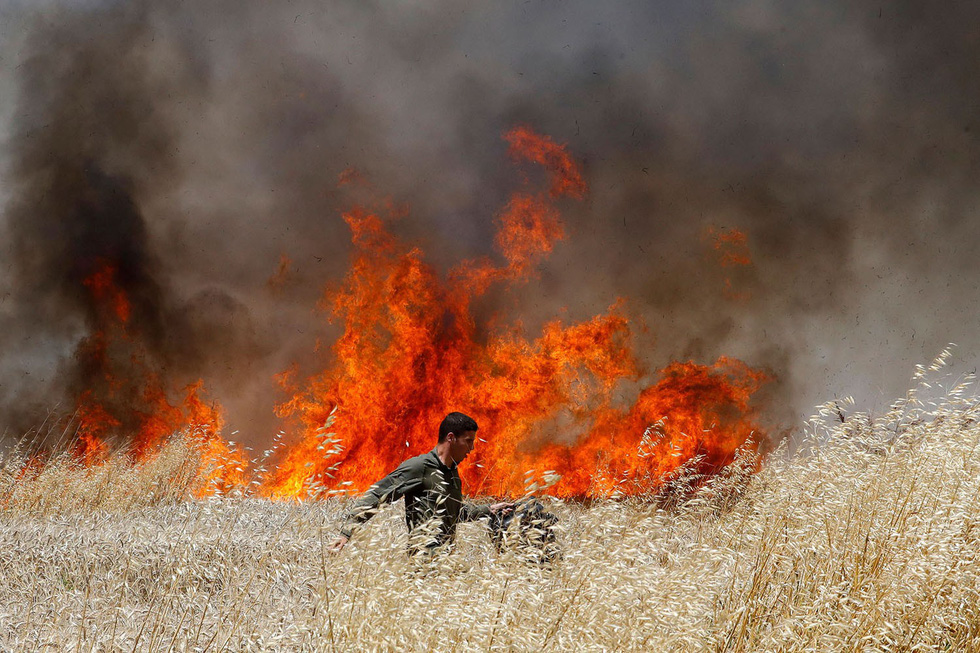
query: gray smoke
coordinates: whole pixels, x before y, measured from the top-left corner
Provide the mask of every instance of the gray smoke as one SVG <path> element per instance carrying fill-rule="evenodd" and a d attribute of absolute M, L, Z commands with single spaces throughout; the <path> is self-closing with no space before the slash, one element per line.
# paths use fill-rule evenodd
<path fill-rule="evenodd" d="M 483 307 L 523 319 L 530 334 L 547 319 L 583 320 L 626 296 L 630 313 L 649 328 L 636 338 L 651 373 L 674 358 L 710 362 L 723 353 L 774 371 L 769 419 L 791 425 L 833 394 L 855 394 L 864 408 L 879 410 L 905 388 L 913 366 L 956 341 L 962 366 L 973 367 L 980 339 L 973 327 L 980 290 L 974 268 L 980 90 L 980 43 L 973 32 L 980 8 L 960 2 L 932 11 L 920 3 L 752 2 L 427 3 L 97 2 L 0 4 L 0 148 L 4 278 L 0 287 L 0 422 L 16 431 L 96 379 L 77 352 L 99 323 L 82 282 L 103 258 L 118 260 L 120 284 L 133 299 L 133 327 L 148 365 L 176 385 L 202 378 L 247 440 L 264 443 L 274 428 L 275 374 L 297 359 L 310 371 L 323 363 L 309 354 L 317 337 L 328 343 L 337 334 L 314 309 L 325 283 L 339 281 L 347 267 L 349 236 L 339 214 L 359 191 L 410 206 L 410 216 L 392 224 L 401 237 L 418 241 L 439 269 L 491 252 L 494 214 L 521 179 L 507 160 L 503 131 L 524 123 L 563 142 L 584 164 L 591 192 L 585 202 L 565 205 L 569 236 L 542 266 L 540 277 Z M 753 265 L 723 267 L 706 233 L 711 227 L 745 232 Z M 374 190 L 338 189 L 337 179 L 349 167 L 361 171 Z M 268 284 L 284 253 L 290 261 L 280 282 Z"/>

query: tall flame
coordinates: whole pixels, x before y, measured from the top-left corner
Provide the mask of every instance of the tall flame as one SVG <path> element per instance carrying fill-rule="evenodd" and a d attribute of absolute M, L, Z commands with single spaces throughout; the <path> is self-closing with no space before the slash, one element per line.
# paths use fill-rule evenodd
<path fill-rule="evenodd" d="M 476 323 L 470 305 L 494 284 L 514 284 L 525 280 L 565 234 L 556 204 L 562 197 L 582 198 L 587 190 L 578 166 L 561 145 L 522 126 L 505 134 L 513 159 L 542 166 L 548 175 L 547 191 L 533 192 L 529 186 L 514 194 L 498 216 L 495 245 L 503 261 L 478 260 L 461 263 L 443 280 L 423 259 L 422 250 L 399 241 L 387 231 L 381 217 L 361 207 L 343 215 L 352 232 L 354 253 L 351 269 L 340 287 L 327 291 L 321 305 L 343 328 L 329 368 L 301 383 L 289 372 L 281 380 L 290 397 L 277 408 L 280 416 L 297 421 L 302 430 L 265 486 L 270 496 L 303 496 L 311 481 L 363 491 L 405 458 L 432 449 L 439 422 L 448 411 L 462 410 L 478 420 L 483 441 L 461 472 L 471 490 L 511 495 L 524 492 L 527 469 L 550 470 L 562 477 L 552 491 L 567 497 L 608 493 L 615 478 L 645 475 L 655 481 L 696 456 L 706 470 L 727 464 L 741 445 L 762 440 L 750 399 L 767 377 L 736 360 L 721 358 L 711 366 L 674 362 L 661 371 L 655 384 L 639 390 L 632 406 L 621 406 L 618 395 L 637 385 L 644 375 L 633 348 L 634 338 L 623 299 L 587 322 L 567 325 L 557 320 L 545 325 L 539 337 L 528 340 L 519 327 L 490 329 Z M 339 410 L 335 430 L 343 449 L 326 456 L 320 430 L 336 406 Z M 652 425 L 658 425 L 657 439 L 644 438 Z"/>

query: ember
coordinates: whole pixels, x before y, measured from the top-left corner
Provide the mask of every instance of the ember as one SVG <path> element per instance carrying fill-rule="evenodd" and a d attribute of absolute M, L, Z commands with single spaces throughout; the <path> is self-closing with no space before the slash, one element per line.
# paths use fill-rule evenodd
<path fill-rule="evenodd" d="M 746 234 L 736 228 L 722 229 L 714 227 L 708 227 L 703 234 L 703 239 L 710 244 L 720 266 L 727 269 L 729 273 L 741 269 L 743 272 L 752 268 L 753 264 L 751 257 Z M 737 290 L 731 274 L 726 274 L 724 282 L 724 295 L 730 300 L 743 301 L 749 299 L 749 294 L 743 290 Z"/>

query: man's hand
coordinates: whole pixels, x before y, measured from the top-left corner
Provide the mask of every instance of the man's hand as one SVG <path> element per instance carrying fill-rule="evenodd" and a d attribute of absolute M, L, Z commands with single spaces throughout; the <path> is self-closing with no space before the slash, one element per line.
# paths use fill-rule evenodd
<path fill-rule="evenodd" d="M 328 548 L 328 552 L 332 554 L 339 554 L 349 541 L 349 538 L 343 535 L 341 535 L 331 543 Z"/>
<path fill-rule="evenodd" d="M 514 504 L 513 502 L 499 502 L 501 503 L 491 504 L 490 509 L 491 513 L 495 514 L 499 513 L 506 514 L 510 513 L 513 510 Z"/>

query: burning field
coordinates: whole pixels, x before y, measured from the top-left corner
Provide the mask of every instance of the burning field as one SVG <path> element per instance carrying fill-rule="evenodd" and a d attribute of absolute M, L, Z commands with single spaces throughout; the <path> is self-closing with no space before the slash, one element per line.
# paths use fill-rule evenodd
<path fill-rule="evenodd" d="M 150 325 L 156 308 L 138 303 L 151 284 L 126 258 L 84 255 L 72 264 L 92 331 L 78 342 L 73 355 L 79 376 L 72 413 L 46 427 L 67 437 L 67 446 L 84 466 L 100 466 L 117 448 L 137 462 L 154 457 L 171 436 L 185 432 L 215 475 L 199 492 L 253 493 L 278 499 L 309 497 L 312 486 L 319 492 L 362 492 L 406 458 L 431 450 L 440 419 L 459 406 L 472 413 L 486 434 L 463 478 L 479 494 L 516 498 L 524 493 L 533 472 L 553 478 L 552 495 L 582 498 L 654 492 L 680 466 L 693 466 L 700 475 L 722 471 L 739 450 L 754 451 L 771 443 L 757 421 L 756 393 L 769 376 L 727 356 L 709 364 L 674 361 L 658 372 L 650 386 L 635 350 L 651 335 L 638 331 L 629 317 L 629 298 L 614 298 L 608 311 L 580 323 L 545 322 L 538 337 L 530 338 L 521 324 L 505 324 L 493 313 L 478 319 L 474 307 L 488 292 L 526 283 L 565 232 L 559 205 L 562 200 L 580 200 L 588 193 L 579 164 L 562 145 L 523 126 L 505 133 L 512 162 L 526 168 L 523 184 L 496 214 L 495 257 L 463 261 L 442 276 L 426 262 L 421 248 L 393 237 L 386 224 L 400 218 L 360 205 L 342 214 L 354 242 L 350 266 L 342 282 L 326 290 L 318 306 L 343 331 L 329 348 L 326 368 L 302 379 L 298 364 L 276 375 L 284 398 L 274 407 L 284 424 L 267 474 L 252 474 L 248 452 L 223 438 L 223 408 L 208 398 L 204 380 L 175 387 Z M 746 247 L 736 234 L 712 235 L 715 248 Z M 114 220 L 112 203 L 87 208 L 100 220 Z M 746 256 L 725 251 L 721 263 L 752 264 Z M 285 283 L 289 264 L 286 258 L 270 285 Z M 325 442 L 325 424 L 336 413 L 337 425 Z M 48 436 L 34 455 L 43 459 Z"/>
<path fill-rule="evenodd" d="M 344 332 L 333 347 L 334 360 L 330 368 L 303 382 L 286 375 L 282 383 L 293 395 L 277 409 L 287 419 L 294 417 L 304 424 L 301 439 L 285 448 L 282 462 L 266 487 L 272 496 L 302 496 L 306 483 L 345 484 L 361 492 L 406 458 L 429 451 L 440 420 L 455 407 L 465 405 L 488 435 L 476 452 L 477 461 L 464 472 L 467 484 L 489 494 L 518 497 L 524 490 L 525 471 L 535 468 L 560 477 L 551 491 L 565 497 L 604 496 L 617 489 L 598 479 L 599 466 L 613 478 L 645 478 L 650 485 L 697 456 L 703 469 L 718 470 L 730 462 L 739 446 L 758 447 L 766 436 L 754 422 L 755 409 L 749 401 L 767 376 L 739 361 L 723 358 L 711 365 L 675 362 L 662 370 L 655 385 L 637 388 L 635 401 L 615 404 L 614 391 L 639 380 L 642 372 L 633 348 L 638 337 L 627 316 L 628 300 L 617 298 L 609 311 L 583 323 L 564 325 L 558 320 L 546 322 L 538 338 L 528 339 L 520 325 L 501 324 L 491 315 L 492 330 L 474 319 L 472 306 L 495 285 L 521 284 L 565 232 L 556 203 L 561 197 L 581 198 L 587 191 L 577 164 L 562 146 L 526 128 L 515 128 L 506 134 L 512 158 L 540 164 L 548 175 L 545 190 L 524 189 L 513 194 L 498 214 L 495 244 L 500 260 L 463 261 L 442 279 L 424 262 L 421 251 L 390 236 L 382 219 L 362 208 L 344 214 L 353 234 L 355 257 L 341 287 L 327 292 L 322 303 Z M 342 425 L 334 433 L 341 451 L 335 456 L 323 456 L 322 428 L 336 407 Z M 642 458 L 636 453 L 645 436 Z"/>
<path fill-rule="evenodd" d="M 975 514 L 980 493 L 976 394 L 972 386 L 980 335 L 976 328 L 976 175 L 980 160 L 974 108 L 980 105 L 976 9 L 960 6 L 936 17 L 905 6 L 855 8 L 852 3 L 601 3 L 475 7 L 356 3 L 168 2 L 45 2 L 0 4 L 0 499 L 0 648 L 14 650 L 980 650 Z M 534 499 L 557 520 L 557 554 L 543 562 L 510 538 L 498 549 L 483 522 L 462 525 L 455 552 L 421 563 L 406 556 L 400 509 L 385 509 L 336 556 L 328 551 L 353 500 L 404 460 L 432 450 L 441 419 L 460 410 L 480 424 L 475 450 L 460 468 L 464 491 L 480 503 Z M 941 357 L 904 388 L 909 368 L 938 352 Z"/>
<path fill-rule="evenodd" d="M 9 650 L 619 650 L 975 650 L 980 642 L 980 617 L 976 609 L 980 574 L 976 520 L 980 483 L 978 402 L 968 382 L 951 387 L 939 401 L 935 397 L 936 374 L 930 372 L 884 416 L 852 413 L 846 403 L 830 402 L 808 426 L 807 452 L 775 452 L 759 472 L 757 454 L 744 449 L 722 473 L 703 479 L 690 467 L 675 476 L 671 502 L 655 494 L 577 502 L 541 497 L 560 518 L 561 557 L 541 566 L 520 547 L 495 550 L 483 524 L 463 524 L 453 554 L 416 565 L 405 554 L 406 534 L 399 510 L 386 510 L 338 556 L 326 551 L 342 520 L 343 501 L 276 502 L 255 498 L 188 500 L 207 480 L 197 445 L 184 438 L 170 439 L 158 455 L 137 464 L 119 453 L 90 468 L 69 453 L 17 479 L 21 459 L 5 457 L 0 493 L 3 504 L 0 550 L 4 581 L 0 594 L 0 645 Z"/>

